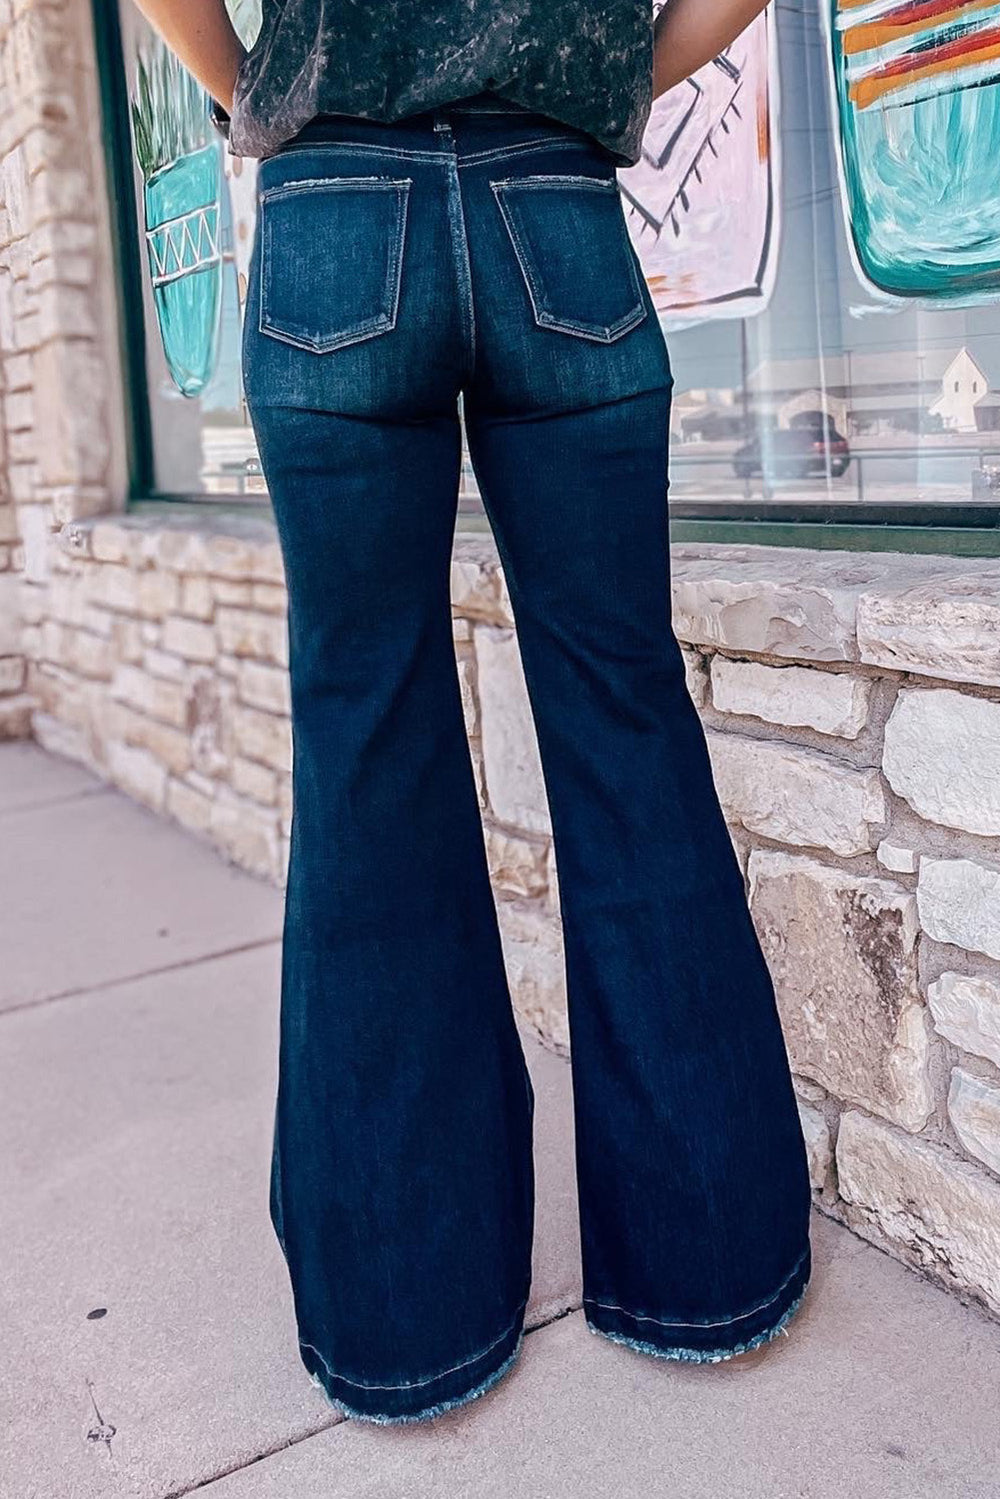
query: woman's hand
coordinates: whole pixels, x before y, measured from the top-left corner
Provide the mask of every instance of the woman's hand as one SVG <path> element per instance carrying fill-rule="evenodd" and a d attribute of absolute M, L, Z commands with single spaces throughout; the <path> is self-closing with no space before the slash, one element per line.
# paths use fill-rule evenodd
<path fill-rule="evenodd" d="M 137 6 L 181 62 L 226 111 L 232 110 L 235 81 L 246 51 L 233 27 L 223 0 L 135 0 Z"/>
<path fill-rule="evenodd" d="M 765 0 L 703 0 L 667 0 L 654 19 L 654 66 L 653 99 L 692 74 L 722 52 L 751 22 L 765 7 Z"/>

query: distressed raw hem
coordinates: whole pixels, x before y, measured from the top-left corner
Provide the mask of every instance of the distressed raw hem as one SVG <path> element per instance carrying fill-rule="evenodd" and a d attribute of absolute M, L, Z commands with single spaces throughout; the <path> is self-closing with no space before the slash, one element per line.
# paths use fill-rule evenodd
<path fill-rule="evenodd" d="M 810 1277 L 809 1261 L 807 1257 L 804 1272 L 795 1277 L 792 1283 L 792 1299 L 770 1325 L 731 1345 L 708 1348 L 681 1345 L 665 1346 L 631 1336 L 621 1331 L 600 1325 L 587 1308 L 587 1298 L 583 1299 L 586 1324 L 591 1332 L 640 1352 L 671 1360 L 698 1363 L 716 1363 L 750 1352 L 766 1344 L 780 1334 L 788 1336 L 787 1327 L 804 1300 Z M 618 1317 L 629 1317 L 628 1313 L 619 1310 Z"/>
<path fill-rule="evenodd" d="M 517 1360 L 523 1344 L 523 1307 L 515 1319 L 516 1330 L 514 1343 L 500 1363 L 469 1388 L 414 1410 L 386 1411 L 366 1410 L 332 1393 L 323 1376 L 334 1382 L 339 1377 L 326 1369 L 320 1356 L 307 1345 L 300 1344 L 300 1354 L 312 1381 L 321 1391 L 330 1405 L 350 1419 L 381 1425 L 427 1422 L 450 1410 L 479 1398 L 497 1384 Z M 441 1379 L 425 1382 L 441 1384 L 447 1381 L 443 1375 Z M 503 1335 L 499 1342 L 509 1343 L 509 1335 Z M 470 1361 L 470 1365 L 483 1362 L 481 1357 Z M 414 1387 L 400 1386 L 400 1391 Z"/>

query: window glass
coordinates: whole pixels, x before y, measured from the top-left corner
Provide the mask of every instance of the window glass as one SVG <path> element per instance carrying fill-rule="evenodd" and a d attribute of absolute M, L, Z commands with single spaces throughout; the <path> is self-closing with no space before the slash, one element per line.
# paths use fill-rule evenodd
<path fill-rule="evenodd" d="M 129 0 L 119 6 L 139 226 L 147 384 L 151 413 L 155 486 L 158 492 L 179 495 L 244 495 L 260 487 L 252 435 L 242 397 L 239 361 L 241 311 L 252 232 L 253 173 L 249 163 L 228 156 L 208 113 L 210 98 Z M 246 45 L 260 26 L 260 0 L 232 0 L 229 10 Z"/>
<path fill-rule="evenodd" d="M 664 329 L 675 378 L 671 420 L 671 499 L 725 509 L 734 502 L 793 502 L 806 518 L 815 503 L 997 502 L 1000 473 L 1000 51 L 982 31 L 993 12 L 970 6 L 956 22 L 951 10 L 810 0 L 804 6 L 773 2 L 724 54 L 654 103 L 640 162 L 618 172 L 626 221 Z M 211 497 L 264 496 L 240 379 L 240 326 L 253 228 L 256 163 L 230 156 L 208 116 L 209 99 L 131 3 L 120 6 L 140 234 L 148 384 L 157 492 Z M 460 500 L 460 527 L 482 529 L 485 521 L 467 451 Z M 229 0 L 234 24 L 248 47 L 260 27 L 260 0 Z"/>
<path fill-rule="evenodd" d="M 750 499 L 811 505 L 836 501 L 886 505 L 992 500 L 1000 443 L 1000 62 L 991 9 L 943 7 L 807 0 L 806 5 L 773 4 L 714 62 L 654 104 L 640 163 L 619 173 L 633 238 L 661 316 L 676 380 L 672 416 L 671 499 L 718 503 Z"/>

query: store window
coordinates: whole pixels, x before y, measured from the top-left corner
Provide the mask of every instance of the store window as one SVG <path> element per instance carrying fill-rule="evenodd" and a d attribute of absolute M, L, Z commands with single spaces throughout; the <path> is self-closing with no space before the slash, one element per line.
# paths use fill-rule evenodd
<path fill-rule="evenodd" d="M 982 8 L 902 7 L 775 0 L 726 53 L 654 104 L 639 163 L 618 173 L 626 220 L 664 329 L 675 377 L 671 422 L 671 518 L 738 537 L 748 521 L 766 541 L 768 522 L 780 521 L 789 540 L 797 523 L 935 526 L 1000 537 L 1000 55 Z M 115 24 L 100 24 L 112 149 L 131 174 L 135 213 L 123 212 L 121 235 L 134 234 L 131 320 L 144 378 L 134 381 L 146 447 L 138 492 L 218 501 L 267 503 L 239 379 L 240 320 L 253 232 L 255 162 L 231 157 L 208 119 L 208 98 L 152 31 L 131 0 L 109 0 Z M 458 524 L 471 529 L 486 527 L 467 456 Z M 260 26 L 260 0 L 230 0 L 233 22 L 248 47 Z"/>

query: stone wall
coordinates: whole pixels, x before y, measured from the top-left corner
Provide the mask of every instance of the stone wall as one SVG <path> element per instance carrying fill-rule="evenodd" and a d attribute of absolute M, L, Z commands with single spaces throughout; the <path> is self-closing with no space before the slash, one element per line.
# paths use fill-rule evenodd
<path fill-rule="evenodd" d="M 11 190 L 8 173 L 0 170 L 0 351 L 8 351 L 8 358 L 0 352 L 0 739 L 23 736 L 29 729 L 29 703 L 24 691 L 25 667 L 18 614 L 19 594 L 16 578 L 24 566 L 12 486 L 10 449 L 17 417 L 18 391 L 7 389 L 15 332 L 13 296 L 12 248 L 14 236 L 10 203 Z M 9 19 L 0 8 L 0 98 L 4 98 L 14 79 Z M 0 124 L 8 112 L 0 111 Z"/>
<path fill-rule="evenodd" d="M 754 914 L 776 982 L 819 1204 L 866 1236 L 1000 1314 L 1000 603 L 1000 563 L 758 548 L 675 547 L 673 610 Z M 290 815 L 286 605 L 276 533 L 266 517 L 212 518 L 197 507 L 124 515 L 124 430 L 108 208 L 88 10 L 67 0 L 0 0 L 0 734 L 32 732 L 49 749 L 72 756 L 263 878 L 283 881 Z M 555 1049 L 568 1047 L 556 876 L 542 780 L 504 580 L 490 541 L 466 536 L 456 544 L 453 587 L 456 651 L 511 982 L 517 1009 Z"/>
<path fill-rule="evenodd" d="M 709 738 L 717 782 L 747 874 L 751 909 L 774 975 L 818 1196 L 829 1211 L 938 1278 L 1000 1311 L 1000 704 L 1000 563 L 928 557 L 717 548 L 706 554 L 675 548 L 674 626 L 691 648 L 691 678 Z"/>
<path fill-rule="evenodd" d="M 4 381 L 4 361 L 0 359 L 0 740 L 26 736 L 30 728 L 30 701 L 24 689 L 26 671 L 19 611 L 19 579 L 24 560 L 12 491 L 8 459 L 8 414 L 17 397 L 7 398 Z M 3 329 L 9 322 L 7 299 L 8 277 L 0 267 L 0 347 L 3 347 Z M 3 236 L 3 207 L 0 203 L 0 241 Z"/>
<path fill-rule="evenodd" d="M 90 5 L 68 0 L 0 0 L 0 501 L 0 739 L 31 732 L 26 668 L 46 671 L 37 633 L 48 612 L 47 591 L 54 533 L 65 520 L 120 507 L 125 485 L 124 420 L 117 352 L 116 288 Z"/>

